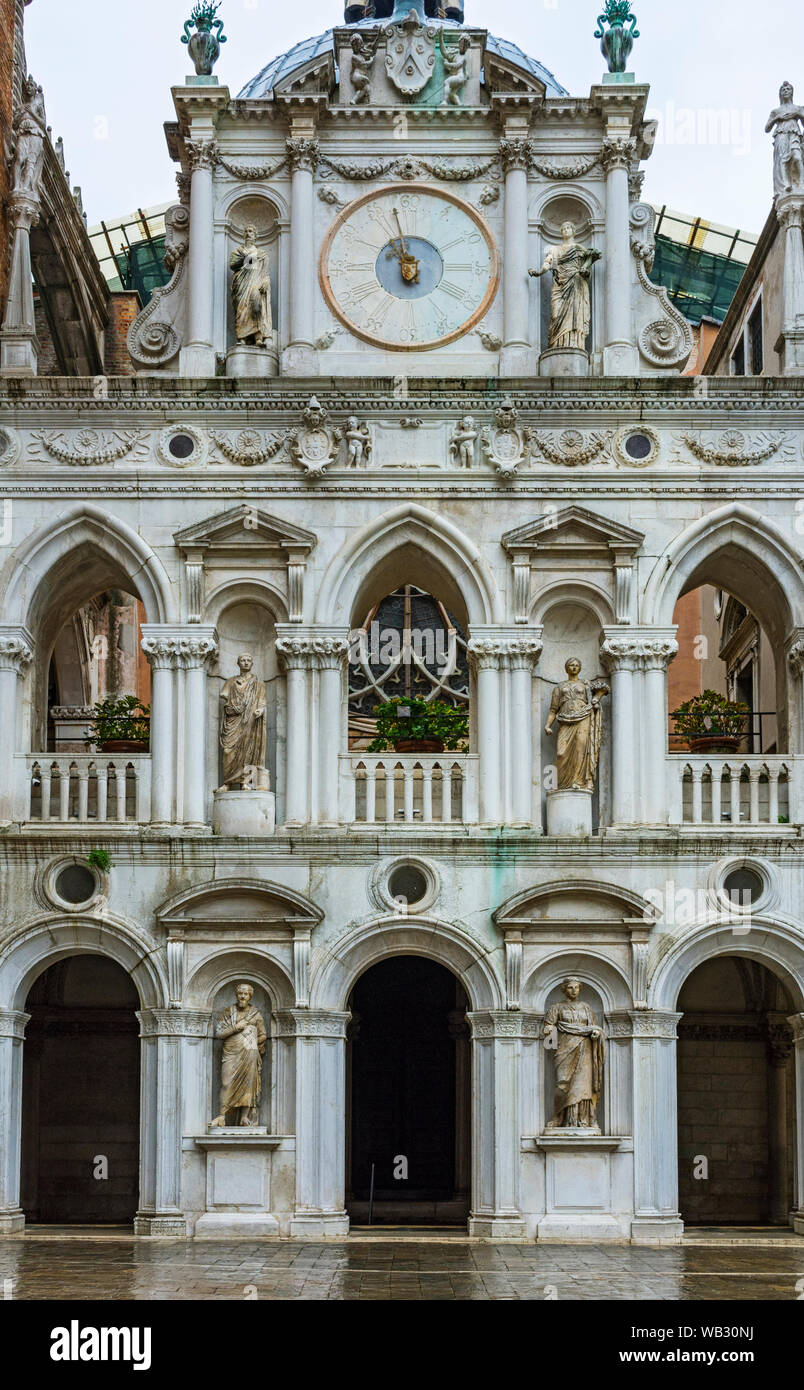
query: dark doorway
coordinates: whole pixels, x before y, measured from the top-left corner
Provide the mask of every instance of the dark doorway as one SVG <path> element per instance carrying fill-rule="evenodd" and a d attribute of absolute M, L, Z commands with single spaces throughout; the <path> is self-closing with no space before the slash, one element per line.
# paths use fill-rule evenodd
<path fill-rule="evenodd" d="M 30 1015 L 24 1046 L 22 1143 L 22 1205 L 28 1222 L 54 1224 L 123 1224 L 132 1222 L 138 1205 L 139 1113 L 139 1031 L 135 1011 L 139 1006 L 139 997 L 128 974 L 112 960 L 96 955 L 77 955 L 54 964 L 35 981 L 24 1007 Z"/>
<path fill-rule="evenodd" d="M 793 1199 L 793 1164 L 795 1125 L 795 1078 L 792 1033 L 786 1019 L 793 1011 L 792 1001 L 782 982 L 760 963 L 743 956 L 720 956 L 698 965 L 685 982 L 679 996 L 678 1063 L 679 1199 L 681 1215 L 687 1225 L 724 1226 L 788 1225 Z"/>
<path fill-rule="evenodd" d="M 470 1163 L 470 1044 L 465 1015 L 468 1001 L 459 983 L 447 969 L 423 958 L 399 956 L 374 966 L 357 982 L 351 997 L 349 1080 L 351 1107 L 348 1203 L 353 1222 L 364 1223 L 368 1217 L 372 1170 L 374 1164 L 374 1221 L 424 1224 L 460 1224 L 467 1219 L 469 1207 Z"/>

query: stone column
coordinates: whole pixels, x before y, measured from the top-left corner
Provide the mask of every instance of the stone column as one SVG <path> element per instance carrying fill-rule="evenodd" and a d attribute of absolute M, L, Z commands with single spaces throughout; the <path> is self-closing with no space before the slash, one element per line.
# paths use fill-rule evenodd
<path fill-rule="evenodd" d="M 339 819 L 340 752 L 345 751 L 344 730 L 344 666 L 349 650 L 348 636 L 343 629 L 309 628 L 300 630 L 296 625 L 282 624 L 277 627 L 277 654 L 287 673 L 287 687 L 286 822 L 292 824 L 337 824 Z"/>
<path fill-rule="evenodd" d="M 768 1017 L 767 1060 L 768 1092 L 768 1161 L 769 1219 L 772 1224 L 787 1225 L 789 1220 L 788 1167 L 788 1132 L 787 1075 L 788 1065 L 793 1049 L 793 1035 L 783 1016 L 773 1014 Z"/>
<path fill-rule="evenodd" d="M 779 746 L 788 748 L 792 754 L 804 754 L 804 628 L 793 629 L 787 648 L 787 660 L 789 669 L 788 692 L 787 729 L 780 729 Z M 791 801 L 790 812 L 791 822 L 795 823 L 799 821 L 804 813 L 804 803 L 792 804 L 797 787 L 795 774 L 791 779 L 790 790 Z"/>
<path fill-rule="evenodd" d="M 502 820 L 502 762 L 500 704 L 500 644 L 494 639 L 472 637 L 468 645 L 468 656 L 476 675 L 477 731 L 479 760 L 479 809 L 481 824 L 500 824 Z"/>
<path fill-rule="evenodd" d="M 456 1142 L 455 1163 L 455 1195 L 470 1200 L 471 1184 L 471 1037 L 464 1009 L 456 1009 L 449 1013 L 449 1033 L 455 1044 L 455 1127 Z"/>
<path fill-rule="evenodd" d="M 284 1032 L 292 1031 L 296 1040 L 296 1191 L 295 1213 L 290 1225 L 290 1235 L 316 1239 L 348 1235 L 349 1222 L 345 1207 L 345 1074 L 346 1028 L 351 1016 L 348 1012 L 297 1009 L 278 1015 L 278 1027 Z"/>
<path fill-rule="evenodd" d="M 797 1129 L 796 1141 L 794 1194 L 793 1227 L 796 1234 L 804 1235 L 804 1012 L 787 1017 L 792 1031 L 795 1054 L 795 1101 L 794 1110 Z"/>
<path fill-rule="evenodd" d="M 666 772 L 668 713 L 667 708 L 667 666 L 678 651 L 674 628 L 611 627 L 605 629 L 600 658 L 612 677 L 613 781 L 612 825 L 666 824 L 668 819 Z"/>
<path fill-rule="evenodd" d="M 207 677 L 210 665 L 218 658 L 218 635 L 214 627 L 194 626 L 182 640 L 181 663 L 185 672 L 184 693 L 184 792 L 183 818 L 186 825 L 202 829 L 208 824 L 206 775 L 207 731 Z"/>
<path fill-rule="evenodd" d="M 678 653 L 675 628 L 664 631 L 657 630 L 645 640 L 643 656 L 642 742 L 640 762 L 642 797 L 642 815 L 648 824 L 668 824 L 667 768 L 668 730 L 667 672 L 670 663 Z"/>
<path fill-rule="evenodd" d="M 185 1037 L 199 1037 L 199 1031 L 208 1028 L 209 1014 L 173 1009 L 150 1009 L 136 1012 L 140 1025 L 141 1051 L 140 1189 L 140 1202 L 134 1225 L 136 1235 L 171 1237 L 186 1236 L 187 1229 L 182 1202 L 182 1045 Z"/>
<path fill-rule="evenodd" d="M 605 318 L 606 340 L 604 351 L 604 376 L 630 376 L 638 373 L 638 355 L 634 338 L 632 304 L 632 257 L 630 240 L 628 171 L 636 153 L 634 141 L 615 136 L 605 139 L 602 148 L 602 161 L 606 176 L 606 255 Z"/>
<path fill-rule="evenodd" d="M 176 729 L 175 718 L 175 673 L 178 662 L 178 643 L 172 635 L 174 629 L 163 629 L 161 625 L 143 624 L 142 629 L 142 648 L 150 663 L 152 675 L 150 742 L 151 764 L 151 820 L 153 824 L 166 826 L 175 822 Z"/>
<path fill-rule="evenodd" d="M 16 804 L 19 789 L 15 780 L 15 755 L 23 751 L 21 744 L 21 722 L 18 715 L 20 694 L 22 687 L 20 678 L 24 675 L 33 659 L 35 641 L 25 627 L 0 627 L 0 729 L 2 733 L 0 740 L 0 823 L 27 817 L 27 808 Z"/>
<path fill-rule="evenodd" d="M 213 312 L 214 292 L 214 209 L 213 172 L 218 150 L 213 138 L 187 141 L 187 149 L 191 167 L 190 231 L 188 255 L 188 341 L 180 355 L 181 375 L 191 377 L 214 377 L 216 368 L 214 344 Z"/>
<path fill-rule="evenodd" d="M 533 763 L 532 690 L 534 671 L 542 651 L 541 628 L 530 638 L 511 639 L 508 644 L 507 658 L 510 674 L 510 703 L 507 711 L 509 762 L 511 778 L 510 815 L 512 823 L 520 825 L 531 825 L 533 820 Z"/>
<path fill-rule="evenodd" d="M 678 1209 L 678 1163 L 676 1050 L 677 1026 L 681 1014 L 657 1010 L 647 1010 L 613 1016 L 610 1022 L 611 1038 L 631 1037 L 632 1043 L 634 1172 L 634 1217 L 632 1223 L 632 1242 L 637 1244 L 678 1243 L 684 1230 Z"/>
<path fill-rule="evenodd" d="M 318 355 L 314 345 L 314 309 L 317 278 L 315 272 L 315 211 L 313 178 L 317 165 L 319 148 L 314 125 L 310 124 L 304 136 L 295 134 L 286 142 L 292 178 L 291 190 L 290 311 L 290 341 L 283 355 L 283 373 L 289 376 L 318 375 Z"/>
<path fill-rule="evenodd" d="M 39 343 L 35 326 L 32 269 L 30 246 L 30 230 L 39 221 L 40 209 L 38 199 L 29 194 L 18 192 L 10 196 L 10 217 L 13 233 L 9 288 L 4 319 L 0 335 L 0 376 L 33 376 L 37 374 Z"/>
<path fill-rule="evenodd" d="M 777 217 L 784 236 L 784 260 L 782 334 L 784 341 L 784 375 L 789 376 L 804 376 L 804 227 L 804 195 L 800 191 L 777 195 L 775 202 Z"/>
<path fill-rule="evenodd" d="M 521 1092 L 520 1075 L 523 1032 L 533 1021 L 516 1011 L 484 1011 L 466 1014 L 473 1038 L 473 1165 L 472 1200 L 469 1227 L 469 1235 L 504 1239 L 521 1237 L 526 1234 L 526 1224 L 521 1211 Z"/>
<path fill-rule="evenodd" d="M 611 822 L 613 826 L 634 824 L 637 819 L 636 779 L 638 759 L 638 731 L 635 722 L 634 684 L 639 656 L 638 646 L 628 637 L 620 637 L 619 630 L 605 628 L 600 660 L 611 678 L 612 740 L 612 791 Z"/>
<path fill-rule="evenodd" d="M 505 176 L 505 219 L 503 265 L 503 292 L 504 340 L 500 358 L 500 376 L 526 376 L 530 365 L 528 270 L 528 167 L 533 145 L 524 135 L 507 135 L 500 143 L 500 154 Z"/>
<path fill-rule="evenodd" d="M 20 1206 L 20 1166 L 21 1144 L 23 1047 L 25 1027 L 30 1018 L 28 1014 L 17 1010 L 0 1008 L 0 1115 L 2 1119 L 0 1126 L 0 1237 L 20 1233 L 24 1229 L 25 1219 Z"/>

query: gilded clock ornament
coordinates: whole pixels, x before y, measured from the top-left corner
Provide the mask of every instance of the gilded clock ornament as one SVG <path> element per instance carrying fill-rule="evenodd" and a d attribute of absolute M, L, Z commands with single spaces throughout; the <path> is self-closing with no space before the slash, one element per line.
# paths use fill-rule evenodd
<path fill-rule="evenodd" d="M 367 193 L 342 209 L 333 223 L 322 250 L 319 271 L 320 284 L 329 308 L 349 332 L 374 346 L 395 351 L 428 350 L 451 343 L 471 331 L 487 313 L 497 294 L 500 274 L 499 254 L 493 234 L 479 211 L 449 191 L 428 189 L 419 184 L 398 183 Z"/>

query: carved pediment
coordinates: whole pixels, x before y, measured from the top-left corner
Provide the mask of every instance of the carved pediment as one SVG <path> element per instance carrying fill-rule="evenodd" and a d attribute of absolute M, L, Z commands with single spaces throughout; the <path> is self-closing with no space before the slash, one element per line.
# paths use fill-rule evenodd
<path fill-rule="evenodd" d="M 335 85 L 335 63 L 333 51 L 328 51 L 312 57 L 308 62 L 297 68 L 279 81 L 274 88 L 274 100 L 297 99 L 306 95 L 330 95 Z"/>
<path fill-rule="evenodd" d="M 644 541 L 644 534 L 606 518 L 595 514 L 580 506 L 571 506 L 558 513 L 550 513 L 502 536 L 502 545 L 509 554 L 530 552 L 533 560 L 535 552 L 547 552 L 554 556 L 558 552 L 568 555 L 599 556 L 609 559 L 632 557 L 638 552 Z"/>
<path fill-rule="evenodd" d="M 274 551 L 286 559 L 292 554 L 309 554 L 318 540 L 314 534 L 271 515 L 259 508 L 245 503 L 174 533 L 174 541 L 181 551 L 219 551 L 228 552 L 248 550 Z"/>
<path fill-rule="evenodd" d="M 649 929 L 656 919 L 656 911 L 646 900 L 630 890 L 611 884 L 581 880 L 574 880 L 540 886 L 526 890 L 502 905 L 493 915 L 494 922 L 503 931 L 537 928 L 546 929 L 553 925 L 566 927 L 620 927 L 630 933 L 638 925 Z"/>
<path fill-rule="evenodd" d="M 234 879 L 216 881 L 188 890 L 167 902 L 157 913 L 159 924 L 167 929 L 170 938 L 187 937 L 196 934 L 219 936 L 242 931 L 269 935 L 277 930 L 295 932 L 312 930 L 322 918 L 320 910 L 306 898 L 283 886 L 257 880 Z"/>
<path fill-rule="evenodd" d="M 526 94 L 542 98 L 546 95 L 546 85 L 533 74 L 526 72 L 523 68 L 499 55 L 486 51 L 484 64 L 485 86 L 493 95 Z"/>

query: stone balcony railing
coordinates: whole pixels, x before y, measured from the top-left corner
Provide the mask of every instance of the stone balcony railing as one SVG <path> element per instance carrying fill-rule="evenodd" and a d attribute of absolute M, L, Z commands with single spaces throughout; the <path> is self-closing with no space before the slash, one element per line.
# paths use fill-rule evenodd
<path fill-rule="evenodd" d="M 23 793 L 23 819 L 35 823 L 122 824 L 148 823 L 151 818 L 151 759 L 150 754 L 48 753 L 26 755 L 17 759 L 25 778 Z"/>
<path fill-rule="evenodd" d="M 341 818 L 343 822 L 371 825 L 397 823 L 426 825 L 473 824 L 478 823 L 478 755 L 447 753 L 438 755 L 357 752 L 341 755 Z"/>
<path fill-rule="evenodd" d="M 711 756 L 712 757 L 681 755 L 668 755 L 668 789 L 671 825 L 768 827 L 800 822 L 802 817 L 801 782 L 804 771 L 804 757 L 755 755 Z"/>

